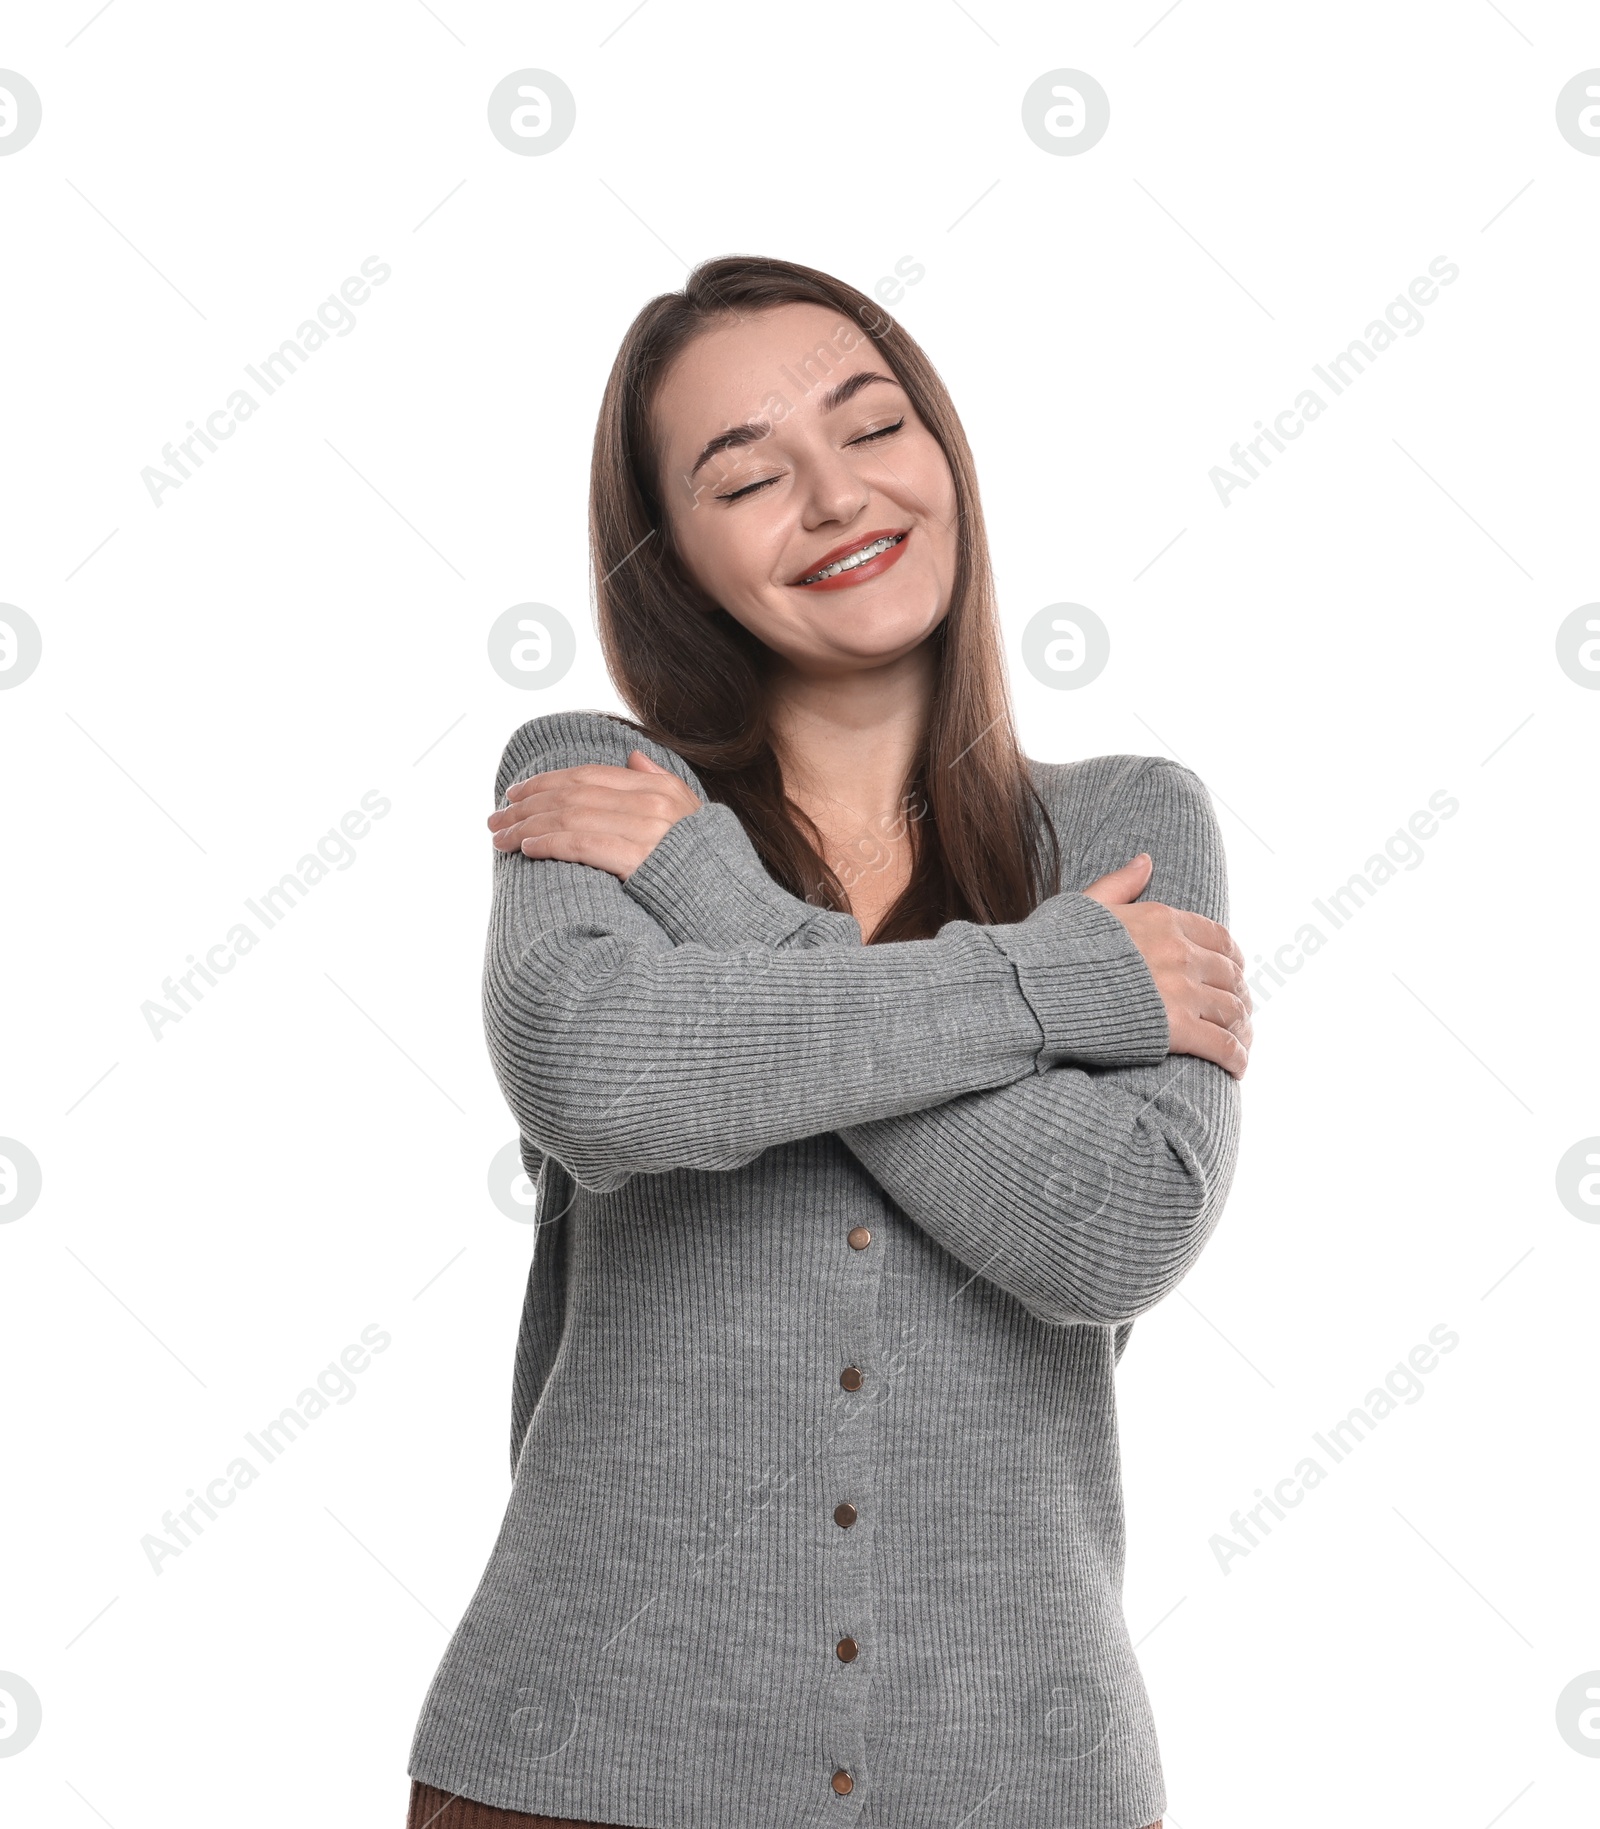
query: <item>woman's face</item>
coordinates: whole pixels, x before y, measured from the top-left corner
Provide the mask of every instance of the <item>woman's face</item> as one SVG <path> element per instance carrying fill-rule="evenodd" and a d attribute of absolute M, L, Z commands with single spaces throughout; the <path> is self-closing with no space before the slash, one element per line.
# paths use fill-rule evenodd
<path fill-rule="evenodd" d="M 823 677 L 885 664 L 920 645 L 948 612 L 956 565 L 956 505 L 953 479 L 942 451 L 870 339 L 831 307 L 796 303 L 767 308 L 701 334 L 676 357 L 656 393 L 655 420 L 662 497 L 682 559 L 708 596 L 801 673 Z M 880 544 L 882 551 L 820 578 L 816 574 Z"/>

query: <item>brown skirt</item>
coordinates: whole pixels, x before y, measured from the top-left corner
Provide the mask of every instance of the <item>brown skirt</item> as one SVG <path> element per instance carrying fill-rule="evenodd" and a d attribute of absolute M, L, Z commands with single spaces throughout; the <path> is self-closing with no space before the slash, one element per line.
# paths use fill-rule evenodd
<path fill-rule="evenodd" d="M 406 1829 L 623 1829 L 623 1826 L 590 1823 L 507 1810 L 449 1794 L 413 1779 Z M 1148 1829 L 1163 1829 L 1159 1820 Z"/>
<path fill-rule="evenodd" d="M 413 1779 L 406 1829 L 622 1829 L 615 1825 L 602 1825 L 503 1809 L 451 1794 Z"/>

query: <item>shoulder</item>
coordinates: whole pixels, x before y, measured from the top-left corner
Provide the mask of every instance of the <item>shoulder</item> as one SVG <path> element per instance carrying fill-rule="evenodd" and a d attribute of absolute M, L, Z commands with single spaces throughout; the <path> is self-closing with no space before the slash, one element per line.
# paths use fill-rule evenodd
<path fill-rule="evenodd" d="M 701 791 L 699 782 L 692 768 L 676 752 L 648 738 L 633 721 L 619 715 L 595 710 L 576 709 L 548 713 L 520 725 L 505 745 L 495 778 L 495 797 L 498 804 L 512 783 L 535 773 L 593 763 L 625 767 L 629 753 L 636 748 Z"/>
<path fill-rule="evenodd" d="M 1209 804 L 1209 796 L 1202 780 L 1192 769 L 1168 757 L 1118 753 L 1053 763 L 1025 757 L 1032 779 L 1053 818 L 1106 814 L 1119 802 L 1129 798 L 1160 798 Z"/>
<path fill-rule="evenodd" d="M 1126 862 L 1141 850 L 1149 850 L 1156 867 L 1146 893 L 1151 900 L 1170 901 L 1226 921 L 1225 856 L 1212 796 L 1196 771 L 1167 757 L 1126 754 L 1113 754 L 1057 763 L 1030 761 L 1028 766 L 1061 845 L 1063 885 L 1079 886 Z"/>

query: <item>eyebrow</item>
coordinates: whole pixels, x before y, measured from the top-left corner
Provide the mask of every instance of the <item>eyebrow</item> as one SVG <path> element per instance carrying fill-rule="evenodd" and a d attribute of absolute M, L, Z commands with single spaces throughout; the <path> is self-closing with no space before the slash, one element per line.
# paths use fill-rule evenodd
<path fill-rule="evenodd" d="M 771 423 L 763 419 L 754 419 L 739 426 L 729 428 L 708 441 L 688 475 L 692 477 L 715 455 L 721 451 L 757 442 L 771 433 Z M 892 376 L 870 370 L 863 370 L 850 375 L 821 397 L 820 410 L 825 413 L 831 413 L 865 387 L 875 383 L 898 385 Z"/>

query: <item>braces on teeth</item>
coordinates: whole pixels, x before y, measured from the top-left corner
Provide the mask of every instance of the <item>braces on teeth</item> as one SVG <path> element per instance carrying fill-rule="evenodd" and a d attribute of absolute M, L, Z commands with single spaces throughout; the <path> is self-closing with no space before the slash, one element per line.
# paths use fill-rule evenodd
<path fill-rule="evenodd" d="M 884 537 L 809 576 L 800 582 L 810 584 L 836 575 L 865 563 L 897 544 L 904 538 L 903 533 Z"/>

